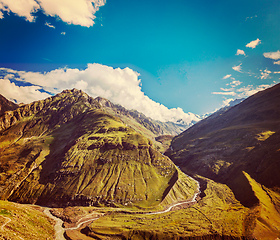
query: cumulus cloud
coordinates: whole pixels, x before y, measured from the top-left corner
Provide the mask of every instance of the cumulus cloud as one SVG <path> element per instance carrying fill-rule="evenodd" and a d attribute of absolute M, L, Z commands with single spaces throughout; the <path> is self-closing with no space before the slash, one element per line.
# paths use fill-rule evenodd
<path fill-rule="evenodd" d="M 226 74 L 223 78 L 223 79 L 227 79 L 231 77 L 233 75 L 229 74 L 227 76 Z"/>
<path fill-rule="evenodd" d="M 21 17 L 25 17 L 27 21 L 31 21 L 30 22 L 34 21 L 35 18 L 33 14 L 35 12 L 40 8 L 39 4 L 36 1 L 32 0 L 23 0 L 19 1 L 11 0 L 0 0 L 0 9 L 2 13 L 2 19 L 3 17 L 3 12 L 12 12 L 16 14 Z"/>
<path fill-rule="evenodd" d="M 242 50 L 238 49 L 235 55 L 242 55 L 246 56 L 245 52 L 243 51 L 245 50 Z"/>
<path fill-rule="evenodd" d="M 257 38 L 256 40 L 252 41 L 245 46 L 253 49 L 262 42 L 261 41 L 261 40 Z"/>
<path fill-rule="evenodd" d="M 271 72 L 272 71 L 267 70 L 266 68 L 264 71 L 260 70 L 261 74 L 261 77 L 259 78 L 264 79 L 270 78 L 269 75 Z"/>
<path fill-rule="evenodd" d="M 15 80 L 29 83 L 35 85 L 30 90 L 33 94 L 32 96 L 24 92 L 15 95 L 11 88 L 17 87 L 7 79 L 0 79 L 0 81 L 7 80 L 6 84 L 10 84 L 12 86 L 5 88 L 3 88 L 7 94 L 2 94 L 5 96 L 9 95 L 9 98 L 26 103 L 36 100 L 35 93 L 37 94 L 38 99 L 42 99 L 46 95 L 37 91 L 41 89 L 55 94 L 65 89 L 79 88 L 83 90 L 91 96 L 94 97 L 100 96 L 108 99 L 114 103 L 119 104 L 128 109 L 134 109 L 145 114 L 147 116 L 164 122 L 169 121 L 176 122 L 179 118 L 188 123 L 192 121 L 198 121 L 199 119 L 194 113 L 186 113 L 180 108 L 175 108 L 169 109 L 165 106 L 152 100 L 147 96 L 144 93 L 141 88 L 141 81 L 139 78 L 140 74 L 137 72 L 129 68 L 120 69 L 98 64 L 88 64 L 87 68 L 83 70 L 66 68 L 62 69 L 58 69 L 45 73 L 35 72 L 17 71 L 10 69 L 0 68 L 6 75 L 13 74 Z M 10 76 L 9 80 L 13 80 Z"/>
<path fill-rule="evenodd" d="M 229 84 L 233 87 L 234 87 L 238 86 L 242 84 L 243 83 L 238 80 L 235 80 L 230 83 Z"/>
<path fill-rule="evenodd" d="M 69 24 L 73 24 L 78 25 L 89 27 L 94 24 L 95 14 L 99 9 L 100 7 L 105 5 L 106 0 L 50 0 L 22 0 L 18 1 L 12 0 L 0 0 L 0 8 L 2 16 L 4 11 L 8 12 L 12 12 L 20 16 L 25 17 L 29 21 L 35 21 L 34 13 L 41 9 L 47 16 L 58 17 L 63 21 Z"/>
<path fill-rule="evenodd" d="M 279 60 L 280 58 L 280 51 L 279 50 L 275 52 L 268 52 L 263 54 L 264 57 L 267 58 L 275 60 Z M 273 64 L 279 64 L 277 63 L 273 62 L 275 63 Z"/>
<path fill-rule="evenodd" d="M 241 72 L 242 66 L 241 68 L 242 63 L 241 63 L 238 65 L 231 68 L 236 71 Z"/>
<path fill-rule="evenodd" d="M 280 65 L 280 61 L 276 61 L 276 62 L 273 63 L 279 65 Z"/>
<path fill-rule="evenodd" d="M 61 35 L 66 35 L 66 32 L 61 32 Z"/>
<path fill-rule="evenodd" d="M 0 93 L 7 98 L 11 100 L 15 100 L 19 103 L 23 103 L 30 102 L 46 98 L 50 96 L 49 94 L 42 92 L 40 92 L 41 88 L 42 87 L 34 86 L 16 86 L 15 83 L 11 82 L 7 79 L 0 79 Z"/>

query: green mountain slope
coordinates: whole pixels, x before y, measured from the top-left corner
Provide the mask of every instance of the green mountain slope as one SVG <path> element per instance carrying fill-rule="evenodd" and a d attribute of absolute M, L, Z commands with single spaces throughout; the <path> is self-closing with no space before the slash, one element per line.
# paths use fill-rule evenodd
<path fill-rule="evenodd" d="M 191 198 L 197 189 L 196 182 L 186 176 L 177 169 L 170 159 L 154 149 L 151 141 L 131 128 L 123 124 L 121 120 L 107 113 L 98 102 L 81 91 L 75 90 L 66 90 L 53 97 L 22 106 L 11 112 L 6 112 L 0 119 L 0 141 L 1 151 L 0 160 L 1 164 L 0 183 L 0 198 L 23 203 L 33 203 L 51 206 L 86 205 L 128 206 L 149 207 L 169 204 L 175 201 Z"/>
<path fill-rule="evenodd" d="M 145 115 L 135 110 L 128 110 L 120 105 L 114 104 L 108 100 L 100 97 L 94 98 L 102 107 L 106 112 L 121 119 L 124 124 L 129 126 L 138 132 L 142 134 L 153 141 L 156 147 L 160 152 L 165 152 L 168 148 L 170 144 L 162 141 L 158 140 L 158 137 L 168 138 L 173 137 L 179 134 L 185 130 L 194 123 L 188 124 L 190 125 L 170 122 L 163 122 L 146 117 Z"/>
<path fill-rule="evenodd" d="M 239 200 L 246 206 L 252 206 L 258 202 L 247 180 L 242 172 L 246 172 L 259 183 L 269 188 L 276 190 L 280 188 L 280 177 L 279 173 L 280 165 L 280 140 L 280 86 L 279 84 L 271 88 L 253 95 L 241 103 L 222 113 L 218 112 L 200 122 L 175 138 L 172 143 L 172 149 L 169 153 L 173 161 L 186 171 L 190 173 L 196 173 L 226 184 L 231 187 Z"/>
<path fill-rule="evenodd" d="M 40 207 L 13 203 L 6 201 L 0 201 L 0 239 L 11 239 L 15 240 L 30 239 L 53 239 L 54 233 L 53 225 L 54 225 L 53 221 L 51 220 L 43 213 L 44 209 Z"/>

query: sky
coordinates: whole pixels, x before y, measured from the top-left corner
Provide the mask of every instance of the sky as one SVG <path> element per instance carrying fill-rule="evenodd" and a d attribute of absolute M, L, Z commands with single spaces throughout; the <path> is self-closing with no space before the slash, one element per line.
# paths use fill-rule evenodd
<path fill-rule="evenodd" d="M 135 109 L 152 118 L 163 121 L 175 121 L 182 119 L 187 122 L 198 120 L 200 115 L 212 112 L 224 106 L 234 99 L 245 98 L 259 91 L 280 83 L 280 0 L 237 0 L 233 1 L 223 0 L 199 0 L 195 1 L 185 0 L 152 0 L 7 0 L 0 0 L 0 44 L 1 48 L 0 61 L 0 94 L 13 101 L 27 103 L 48 97 L 67 89 L 77 88 L 84 91 L 93 97 L 101 96 L 130 109 Z"/>

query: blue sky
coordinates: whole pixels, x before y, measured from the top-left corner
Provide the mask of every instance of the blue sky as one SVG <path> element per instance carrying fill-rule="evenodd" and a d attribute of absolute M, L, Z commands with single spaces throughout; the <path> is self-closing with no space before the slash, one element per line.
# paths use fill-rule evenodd
<path fill-rule="evenodd" d="M 280 13 L 280 2 L 276 0 L 214 1 L 203 0 L 193 1 L 185 0 L 163 1 L 99 0 L 68 0 L 69 6 L 60 0 L 30 0 L 28 4 L 16 5 L 15 0 L 0 0 L 0 11 L 1 51 L 0 60 L 1 76 L 0 80 L 1 94 L 8 98 L 27 103 L 56 93 L 66 88 L 79 87 L 93 96 L 100 95 L 129 108 L 134 108 L 154 118 L 166 121 L 178 118 L 195 119 L 192 114 L 184 115 L 188 113 L 203 114 L 221 107 L 232 99 L 246 97 L 260 90 L 279 82 L 280 74 Z"/>

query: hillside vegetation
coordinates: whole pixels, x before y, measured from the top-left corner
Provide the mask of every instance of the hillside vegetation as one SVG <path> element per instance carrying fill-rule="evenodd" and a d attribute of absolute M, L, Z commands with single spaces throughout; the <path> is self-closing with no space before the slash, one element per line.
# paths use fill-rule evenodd
<path fill-rule="evenodd" d="M 54 233 L 53 227 L 54 223 L 43 213 L 43 208 L 36 206 L 32 206 L 13 203 L 6 201 L 0 201 L 0 239 L 11 239 L 15 240 L 30 239 L 53 239 Z"/>
<path fill-rule="evenodd" d="M 137 239 L 141 240 L 148 239 L 225 239 L 252 239 L 252 236 L 247 233 L 244 223 L 250 211 L 249 209 L 243 206 L 235 199 L 233 194 L 229 188 L 225 185 L 216 183 L 208 179 L 201 179 L 206 182 L 205 197 L 196 204 L 188 208 L 161 214 L 130 214 L 118 213 L 106 215 L 93 222 L 90 226 L 82 230 L 83 233 L 96 239 Z"/>
<path fill-rule="evenodd" d="M 168 157 L 164 156 L 153 148 L 153 143 L 148 139 L 122 123 L 120 119 L 113 116 L 104 111 L 98 102 L 81 91 L 75 90 L 67 90 L 62 93 L 48 99 L 21 106 L 15 110 L 6 112 L 0 119 L 0 137 L 1 155 L 0 194 L 1 198 L 22 203 L 29 203 L 53 206 L 84 205 L 113 206 L 142 207 L 144 208 L 169 204 L 173 202 L 191 198 L 197 190 L 196 182 L 182 174 Z"/>
<path fill-rule="evenodd" d="M 252 234 L 260 238 L 265 236 L 265 239 L 274 239 L 280 236 L 279 225 L 279 202 L 280 176 L 279 174 L 280 164 L 280 85 L 279 84 L 271 88 L 258 93 L 250 97 L 239 104 L 223 112 L 218 112 L 203 120 L 173 139 L 171 149 L 169 149 L 168 154 L 175 163 L 183 170 L 189 174 L 197 174 L 211 179 L 217 182 L 224 183 L 232 189 L 236 198 L 245 206 L 251 209 L 250 217 L 246 220 L 251 227 Z"/>
<path fill-rule="evenodd" d="M 280 140 L 280 84 L 254 95 L 221 114 L 217 113 L 203 120 L 178 136 L 172 142 L 172 147 L 174 151 L 170 151 L 168 155 L 172 158 L 172 160 L 188 173 L 196 173 L 220 182 L 225 183 L 232 188 L 236 196 L 245 206 L 252 206 L 258 202 L 253 194 L 245 194 L 243 189 L 250 189 L 249 184 L 242 171 L 246 172 L 255 180 L 268 188 L 276 190 L 280 188 L 280 177 L 279 173 L 280 165 Z"/>

